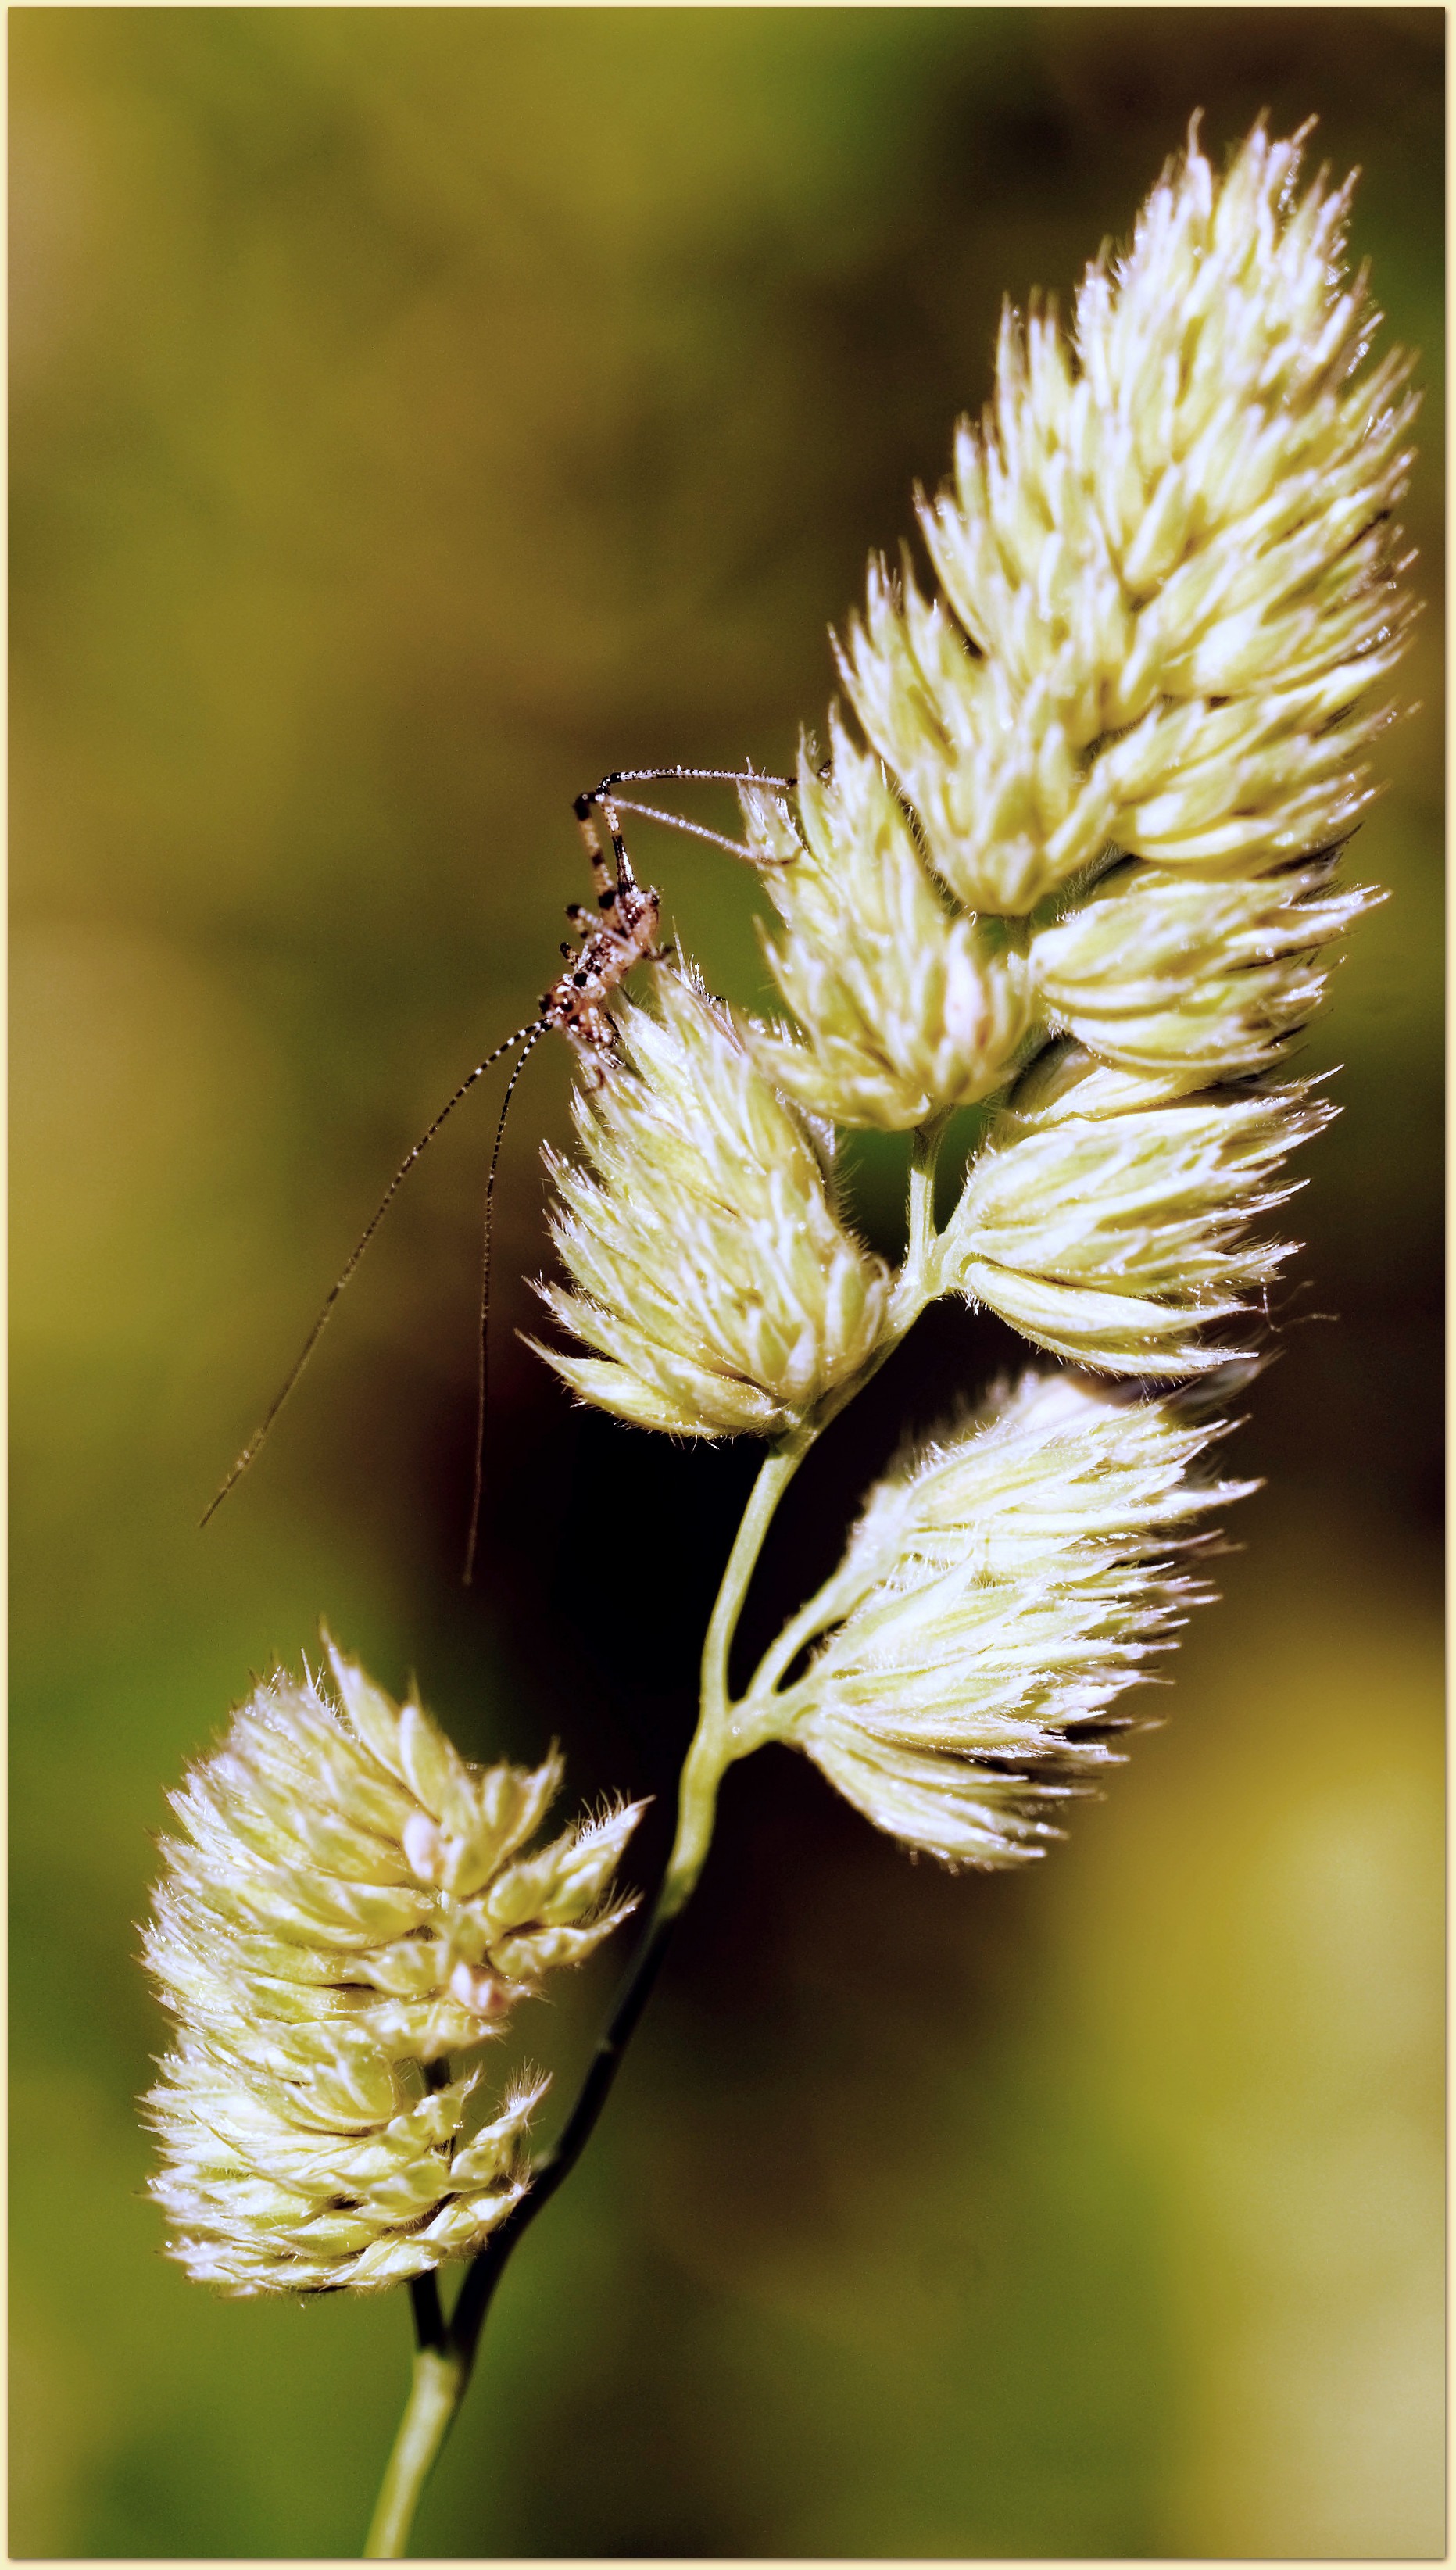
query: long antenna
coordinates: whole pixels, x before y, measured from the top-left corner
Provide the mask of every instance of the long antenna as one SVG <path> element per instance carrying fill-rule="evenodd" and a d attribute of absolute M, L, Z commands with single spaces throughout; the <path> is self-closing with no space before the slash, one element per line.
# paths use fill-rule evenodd
<path fill-rule="evenodd" d="M 365 1252 L 406 1175 L 455 1108 L 490 1068 L 518 1045 L 527 1044 L 528 1052 L 543 1028 L 540 1021 L 511 1035 L 471 1071 L 403 1160 L 322 1307 L 297 1360 L 252 1437 L 235 1460 L 198 1523 L 204 1527 L 225 1498 L 252 1463 L 305 1368 L 345 1287 L 349 1284 Z"/>
<path fill-rule="evenodd" d="M 464 1585 L 472 1585 L 483 1500 L 484 1467 L 488 1396 L 488 1337 L 495 1186 L 507 1115 L 521 1075 L 540 1036 L 546 1031 L 547 1021 L 543 1018 L 528 1032 L 521 1057 L 514 1068 L 504 1095 L 488 1174 L 485 1201 L 478 1363 L 478 1413 L 472 1505 L 463 1578 Z"/>

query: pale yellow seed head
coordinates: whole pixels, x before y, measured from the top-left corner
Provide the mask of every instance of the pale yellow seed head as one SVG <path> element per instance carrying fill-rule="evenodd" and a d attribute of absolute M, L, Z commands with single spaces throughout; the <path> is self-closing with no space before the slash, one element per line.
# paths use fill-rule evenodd
<path fill-rule="evenodd" d="M 1212 1082 L 1272 1069 L 1320 1004 L 1328 977 L 1324 950 L 1383 896 L 1363 887 L 1331 889 L 1332 855 L 1271 875 L 1213 881 L 1134 860 L 1113 869 L 1081 904 L 1035 932 L 1029 945 L 1028 968 L 1046 1024 L 1074 1035 L 1105 1060 L 1139 1072 L 1185 1069 Z"/>
<path fill-rule="evenodd" d="M 1107 1067 L 1074 1048 L 1037 1065 L 992 1123 L 935 1253 L 937 1285 L 993 1310 L 1033 1342 L 1076 1364 L 1117 1375 L 1175 1379 L 1227 1363 L 1231 1348 L 1208 1343 L 1207 1327 L 1237 1320 L 1290 1251 L 1253 1238 L 1251 1225 L 1292 1191 L 1276 1176 L 1284 1156 L 1333 1112 L 1298 1084 L 1175 1092 L 1198 1072 L 1146 1077 Z"/>
<path fill-rule="evenodd" d="M 939 1109 L 978 1101 L 1005 1082 L 1030 1023 L 1027 964 L 1001 924 L 956 914 L 920 854 L 911 824 L 879 759 L 857 751 L 836 714 L 830 724 L 831 775 L 821 778 L 808 752 L 801 749 L 798 797 L 802 838 L 784 802 L 754 790 L 743 796 L 748 838 L 787 933 L 764 943 L 774 977 L 806 1040 L 760 1034 L 754 1052 L 772 1079 L 812 1111 L 844 1124 L 907 1130 Z"/>
<path fill-rule="evenodd" d="M 843 657 L 846 679 L 864 726 L 916 808 L 932 864 L 971 909 L 1024 914 L 1111 846 L 1170 867 L 1260 873 L 1346 836 L 1370 796 L 1364 751 L 1384 718 L 1375 696 L 1402 651 L 1410 616 L 1392 511 L 1409 475 L 1407 361 L 1363 363 L 1379 317 L 1342 265 L 1349 194 L 1318 181 L 1295 197 L 1300 141 L 1274 142 L 1258 128 L 1220 183 L 1195 140 L 1152 194 L 1125 258 L 1089 270 L 1068 335 L 1048 308 L 1003 318 L 993 398 L 981 423 L 958 432 L 954 484 L 922 516 L 943 603 L 877 572 Z"/>
<path fill-rule="evenodd" d="M 1053 1817 L 1118 1756 L 1110 1742 L 1129 1723 L 1109 1709 L 1205 1589 L 1173 1565 L 1195 1516 L 1241 1496 L 1253 1485 L 1200 1483 L 1192 1468 L 1220 1428 L 1183 1419 L 1169 1402 L 1136 1403 L 1082 1379 L 1025 1377 L 1013 1391 L 1004 1385 L 975 1417 L 909 1455 L 871 1497 L 833 1587 L 838 1621 L 802 1678 L 770 1706 L 752 1708 L 761 1733 L 799 1745 L 877 1827 L 955 1866 L 999 1867 L 1027 1861 L 1060 1834 Z"/>
<path fill-rule="evenodd" d="M 627 1005 L 618 1019 L 623 1059 L 594 1092 L 578 1091 L 575 1112 L 583 1162 L 574 1166 L 546 1153 L 555 1188 L 551 1233 L 574 1290 L 540 1288 L 554 1316 L 595 1354 L 585 1359 L 538 1350 L 582 1399 L 643 1425 L 695 1436 L 778 1435 L 798 1424 L 830 1390 L 863 1367 L 880 1342 L 888 1320 L 890 1272 L 856 1240 L 837 1214 L 829 1170 L 831 1137 L 776 1090 L 755 1060 L 756 1030 L 742 1024 L 683 970 L 659 970 L 654 1011 Z"/>
<path fill-rule="evenodd" d="M 543 2083 L 518 2084 L 494 2122 L 472 2135 L 463 2120 L 475 2076 L 429 2087 L 430 2066 L 491 2036 L 552 1968 L 588 1954 L 633 1907 L 610 1899 L 610 1879 L 640 1805 L 576 1826 L 534 1854 L 528 1847 L 561 1781 L 556 1758 L 534 1770 L 470 1765 L 417 1701 L 399 1706 L 330 1644 L 336 1691 L 278 1672 L 235 1713 L 219 1749 L 197 1763 L 173 1801 L 183 1834 L 163 1843 L 167 1866 L 145 1936 L 145 1956 L 180 2032 L 147 2105 L 164 2154 L 152 2191 L 176 2228 L 170 2249 L 192 2273 L 235 2293 L 383 2285 L 471 2251 L 508 2212 L 527 2184 L 521 2141 Z"/>

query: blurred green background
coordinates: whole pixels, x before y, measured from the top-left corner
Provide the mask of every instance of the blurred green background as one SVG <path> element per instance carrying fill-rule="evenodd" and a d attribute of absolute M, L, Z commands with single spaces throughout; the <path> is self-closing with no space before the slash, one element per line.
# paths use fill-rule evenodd
<path fill-rule="evenodd" d="M 427 1698 L 474 1753 L 537 1755 L 558 1734 L 584 1797 L 604 1786 L 658 1796 L 630 1869 L 649 1885 L 665 1846 L 698 1639 L 754 1457 L 685 1449 L 576 1413 L 517 1340 L 544 1258 L 539 1141 L 564 1138 L 565 1048 L 546 1048 L 507 1138 L 485 1577 L 459 1585 L 473 1434 L 473 1279 L 490 1110 L 484 1102 L 435 1148 L 361 1274 L 267 1455 L 203 1536 L 200 1510 L 398 1159 L 464 1069 L 533 1009 L 583 882 L 568 798 L 607 767 L 661 759 L 779 765 L 833 685 L 828 632 L 987 387 L 997 306 L 1054 287 L 1127 224 L 1197 106 L 1216 156 L 1269 110 L 1362 171 L 1354 242 L 1425 381 L 1424 460 L 1406 512 L 1429 602 L 1411 691 L 1425 707 L 1384 745 L 1390 791 L 1361 832 L 1357 870 L 1396 897 L 1359 934 L 1310 1065 L 1342 1064 L 1339 1124 L 1308 1154 L 1305 1242 L 1234 1457 L 1269 1488 L 1240 1511 L 1222 1602 L 1190 1632 L 1154 1733 L 1103 1806 L 1026 1877 L 954 1880 L 908 1864 L 786 1752 L 769 1752 L 729 1782 L 718 1849 L 601 2132 L 572 2184 L 529 2237 L 498 2304 L 469 2408 L 428 2498 L 418 2548 L 448 2555 L 1434 2555 L 1442 2549 L 1439 1702 L 1441 11 L 21 9 L 11 15 L 14 953 L 12 2552 L 25 2557 L 354 2553 L 406 2381 L 404 2298 L 229 2306 L 160 2258 L 134 2111 L 165 2032 L 133 1960 L 166 1791 L 273 1653 L 296 1660 L 322 1613 L 388 1684 L 417 1669 Z M 796 1486 L 748 1621 L 760 1643 L 825 1562 L 907 1416 L 925 1421 L 1011 1350 L 986 1320 L 936 1311 Z M 644 828 L 637 837 L 678 932 L 715 984 L 760 993 L 754 884 L 722 856 Z M 528 2032 L 563 2100 L 621 1958 L 602 1956 Z M 892 1171 L 863 1159 L 864 1217 L 894 1247 Z"/>

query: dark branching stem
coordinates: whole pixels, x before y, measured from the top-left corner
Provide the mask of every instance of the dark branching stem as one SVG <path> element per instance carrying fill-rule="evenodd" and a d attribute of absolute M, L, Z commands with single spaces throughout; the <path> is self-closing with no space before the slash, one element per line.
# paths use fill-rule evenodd
<path fill-rule="evenodd" d="M 416 2341 L 412 2393 L 390 2458 L 365 2547 L 365 2558 L 398 2558 L 404 2553 L 418 2500 L 468 2387 L 480 2335 L 497 2286 L 520 2238 L 578 2160 L 606 2103 L 626 2046 L 648 1998 L 673 1926 L 691 1890 L 670 1877 L 559 2138 L 533 2167 L 531 2187 L 470 2266 L 449 2323 L 445 2320 L 435 2271 L 411 2281 L 409 2289 Z"/>
<path fill-rule="evenodd" d="M 609 2021 L 597 2043 L 577 2096 L 557 2141 L 533 2166 L 531 2188 L 487 2242 L 469 2268 L 449 2326 L 449 2346 L 469 2371 L 483 2325 L 500 2278 L 520 2239 L 575 2165 L 593 2131 L 609 2095 L 627 2045 L 649 1996 L 679 1910 L 658 1910 L 649 1926 Z"/>
<path fill-rule="evenodd" d="M 409 2290 L 417 2347 L 438 2354 L 446 2351 L 449 2339 L 439 2292 L 437 2270 L 410 2279 Z"/>
<path fill-rule="evenodd" d="M 397 2558 L 404 2553 L 416 2504 L 464 2396 L 484 2321 L 504 2269 L 521 2238 L 580 2157 L 607 2100 L 629 2038 L 645 2006 L 673 1927 L 697 1882 L 710 1845 L 718 1782 L 740 1747 L 732 1740 L 727 1685 L 728 1652 L 741 1604 L 776 1504 L 817 1432 L 809 1427 L 784 1439 L 765 1457 L 726 1568 L 704 1646 L 701 1718 L 683 1770 L 675 1844 L 650 1922 L 559 2138 L 532 2168 L 530 2189 L 483 2247 L 468 2271 L 448 2326 L 441 2323 L 438 2294 L 411 2289 L 417 2343 L 410 2398 L 390 2457 L 365 2549 L 365 2558 Z"/>
<path fill-rule="evenodd" d="M 558 2139 L 533 2164 L 530 2187 L 471 2263 L 447 2324 L 433 2273 L 411 2283 L 416 2352 L 410 2400 L 390 2457 L 365 2549 L 365 2558 L 397 2558 L 405 2552 L 417 2502 L 467 2388 L 486 2317 L 503 2273 L 521 2238 L 576 2164 L 606 2104 L 623 2056 L 652 1989 L 674 1925 L 695 1888 L 711 1842 L 718 1786 L 726 1766 L 758 1744 L 752 1726 L 737 1724 L 728 1689 L 729 1652 L 744 1598 L 771 1520 L 790 1480 L 823 1429 L 885 1362 L 935 1289 L 929 1269 L 934 1242 L 933 1194 L 935 1161 L 949 1113 L 940 1112 L 915 1134 L 912 1154 L 908 1255 L 884 1338 L 858 1376 L 828 1393 L 813 1418 L 778 1441 L 765 1457 L 731 1551 L 704 1642 L 700 1720 L 682 1774 L 675 1841 L 662 1887 L 641 1943 Z M 440 2064 L 430 2076 L 438 2086 L 449 2072 Z"/>

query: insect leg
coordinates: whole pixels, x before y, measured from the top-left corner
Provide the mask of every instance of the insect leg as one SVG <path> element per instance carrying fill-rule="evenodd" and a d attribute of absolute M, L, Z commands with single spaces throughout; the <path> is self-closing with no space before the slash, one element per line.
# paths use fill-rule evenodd
<path fill-rule="evenodd" d="M 613 855 L 616 867 L 616 881 L 618 889 L 634 889 L 636 881 L 626 848 L 615 803 L 607 793 L 603 792 L 599 796 L 601 809 L 609 830 Z"/>
<path fill-rule="evenodd" d="M 740 843 L 689 819 L 615 795 L 613 789 L 622 784 L 662 781 L 714 781 L 795 791 L 798 779 L 751 770 L 735 771 L 709 769 L 678 764 L 643 770 L 614 771 L 575 802 L 578 820 L 595 804 L 599 804 L 608 819 L 619 872 L 625 856 L 617 814 L 626 810 L 705 840 L 760 868 L 793 860 L 760 858 Z"/>
<path fill-rule="evenodd" d="M 602 849 L 600 837 L 593 815 L 593 808 L 600 794 L 583 794 L 576 797 L 573 808 L 586 849 L 599 909 L 606 911 L 613 907 L 616 889 Z"/>
<path fill-rule="evenodd" d="M 791 791 L 797 786 L 797 778 L 764 773 L 750 769 L 741 771 L 718 770 L 677 764 L 644 770 L 616 771 L 602 780 L 591 800 L 618 784 L 680 780 L 687 781 L 718 781 L 740 784 L 777 786 Z"/>

